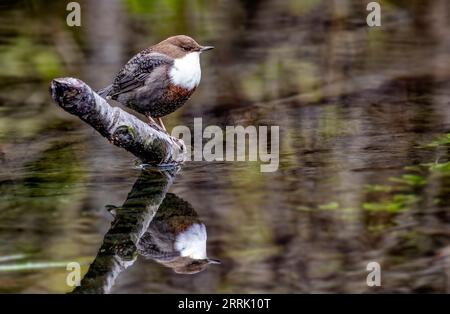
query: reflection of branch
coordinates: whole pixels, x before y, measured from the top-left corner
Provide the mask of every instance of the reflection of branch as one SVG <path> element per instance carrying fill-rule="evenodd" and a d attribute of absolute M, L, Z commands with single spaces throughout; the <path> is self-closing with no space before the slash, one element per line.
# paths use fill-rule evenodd
<path fill-rule="evenodd" d="M 51 91 L 52 97 L 57 104 L 70 113 L 75 115 L 90 125 L 115 145 L 123 148 L 142 160 L 143 162 L 155 165 L 162 164 L 180 163 L 184 161 L 186 152 L 185 146 L 182 140 L 172 137 L 156 128 L 145 123 L 134 116 L 117 107 L 110 106 L 106 101 L 93 91 L 90 87 L 80 80 L 73 78 L 59 78 L 53 80 L 51 84 Z"/>
<path fill-rule="evenodd" d="M 111 227 L 104 237 L 103 243 L 95 259 L 80 284 L 72 293 L 108 293 L 117 277 L 121 272 L 134 263 L 137 255 L 137 243 L 146 230 L 157 211 L 166 194 L 168 188 L 171 184 L 175 172 L 162 171 L 152 172 L 143 171 L 133 187 L 122 207 L 116 208 L 115 218 L 111 225 Z"/>

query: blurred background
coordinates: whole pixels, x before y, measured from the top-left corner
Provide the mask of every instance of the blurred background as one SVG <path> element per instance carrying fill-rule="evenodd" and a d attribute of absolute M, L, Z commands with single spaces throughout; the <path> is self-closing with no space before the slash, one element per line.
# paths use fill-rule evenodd
<path fill-rule="evenodd" d="M 150 260 L 140 259 L 120 275 L 111 293 L 212 292 L 296 292 L 450 292 L 450 3 L 445 0 L 380 1 L 382 27 L 367 27 L 366 0 L 209 1 L 205 0 L 102 0 L 80 1 L 82 27 L 66 26 L 66 1 L 0 0 L 0 293 L 63 293 L 72 290 L 66 284 L 65 261 L 80 261 L 84 273 L 96 254 L 113 218 L 105 208 L 123 203 L 140 172 L 132 155 L 110 144 L 95 131 L 51 102 L 48 90 L 52 77 L 75 76 L 97 89 L 106 86 L 131 55 L 173 34 L 187 34 L 202 44 L 216 46 L 214 51 L 202 56 L 202 82 L 189 103 L 164 120 L 169 130 L 176 125 L 192 126 L 194 117 L 203 117 L 203 125 L 280 125 L 280 167 L 276 173 L 260 173 L 258 162 L 187 162 L 169 190 L 192 206 L 208 229 L 208 255 L 223 262 L 195 275 L 181 275 Z M 372 260 L 382 264 L 382 287 L 371 288 L 366 285 L 366 264 Z"/>

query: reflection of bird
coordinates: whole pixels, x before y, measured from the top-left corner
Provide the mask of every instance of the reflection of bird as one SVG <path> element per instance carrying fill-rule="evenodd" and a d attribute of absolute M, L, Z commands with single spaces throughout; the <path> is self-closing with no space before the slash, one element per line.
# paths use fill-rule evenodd
<path fill-rule="evenodd" d="M 201 72 L 199 57 L 200 53 L 212 49 L 212 46 L 202 46 L 188 36 L 180 35 L 171 37 L 142 51 L 129 60 L 116 76 L 112 84 L 98 92 L 102 97 L 111 98 L 147 116 L 150 121 L 154 123 L 153 118 L 157 118 L 161 127 L 165 130 L 161 117 L 173 112 L 183 105 L 193 93 L 200 82 Z"/>
<path fill-rule="evenodd" d="M 164 265 L 173 269 L 176 273 L 189 274 L 193 274 L 204 270 L 210 264 L 217 264 L 221 262 L 207 257 L 206 248 L 207 235 L 205 226 L 198 218 L 196 213 L 190 204 L 179 198 L 175 194 L 168 193 L 146 232 L 141 238 L 138 244 L 139 254 L 152 259 Z"/>

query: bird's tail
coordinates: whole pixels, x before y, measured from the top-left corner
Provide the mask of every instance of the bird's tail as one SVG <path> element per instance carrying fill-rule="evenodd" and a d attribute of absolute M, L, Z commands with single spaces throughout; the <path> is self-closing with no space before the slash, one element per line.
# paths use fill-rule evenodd
<path fill-rule="evenodd" d="M 97 91 L 98 94 L 102 97 L 106 99 L 109 98 L 111 92 L 113 87 L 112 83 L 111 85 L 109 85 L 104 88 Z"/>

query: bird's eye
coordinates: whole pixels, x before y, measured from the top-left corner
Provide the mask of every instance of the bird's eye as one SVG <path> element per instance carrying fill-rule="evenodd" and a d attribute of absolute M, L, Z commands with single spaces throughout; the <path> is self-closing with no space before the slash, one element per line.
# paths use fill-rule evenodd
<path fill-rule="evenodd" d="M 180 47 L 185 51 L 189 51 L 190 50 L 189 47 L 185 46 Z"/>

